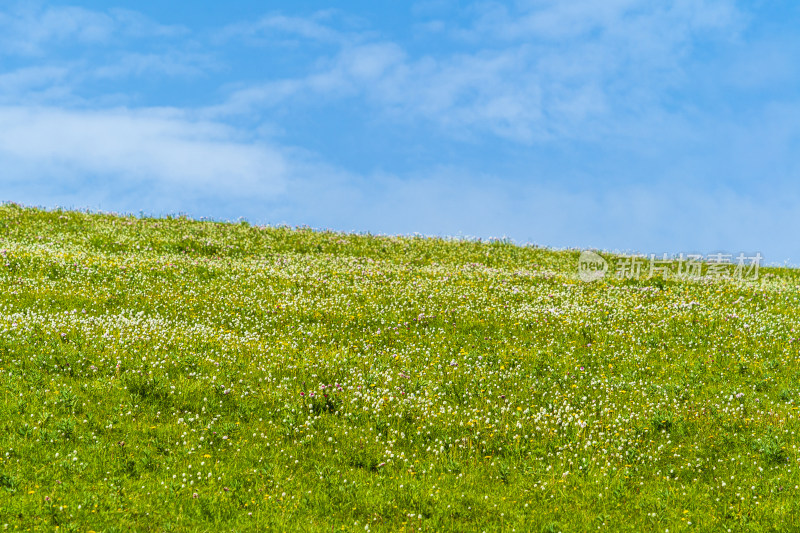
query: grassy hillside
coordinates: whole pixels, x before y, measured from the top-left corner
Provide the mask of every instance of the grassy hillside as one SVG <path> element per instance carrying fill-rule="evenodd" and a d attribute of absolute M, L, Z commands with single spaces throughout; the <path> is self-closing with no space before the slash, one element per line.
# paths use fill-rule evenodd
<path fill-rule="evenodd" d="M 0 206 L 0 526 L 10 529 L 201 531 L 237 530 L 510 531 L 769 531 L 791 526 L 800 519 L 800 325 L 797 270 L 762 269 L 759 281 L 577 280 L 577 254 L 507 244 L 370 236 L 172 219 L 142 219 L 59 211 Z"/>

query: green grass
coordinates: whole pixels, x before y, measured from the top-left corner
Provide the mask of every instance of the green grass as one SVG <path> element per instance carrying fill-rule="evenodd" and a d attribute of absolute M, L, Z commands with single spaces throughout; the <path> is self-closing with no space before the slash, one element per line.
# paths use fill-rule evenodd
<path fill-rule="evenodd" d="M 791 269 L 762 269 L 759 281 L 577 280 L 578 251 L 555 251 L 504 243 L 361 235 L 168 218 L 141 218 L 29 209 L 9 204 L 0 207 L 0 526 L 9 530 L 110 531 L 421 531 L 779 531 L 794 528 L 800 518 L 800 353 L 799 272 Z"/>

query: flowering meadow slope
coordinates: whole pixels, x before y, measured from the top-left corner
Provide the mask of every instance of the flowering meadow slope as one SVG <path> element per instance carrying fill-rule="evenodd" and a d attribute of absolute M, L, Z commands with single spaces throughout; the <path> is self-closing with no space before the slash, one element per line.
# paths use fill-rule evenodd
<path fill-rule="evenodd" d="M 800 519 L 800 353 L 799 276 L 793 269 L 762 269 L 759 281 L 606 280 L 586 284 L 577 278 L 577 253 L 493 243 L 357 235 L 168 218 L 140 218 L 28 209 L 10 204 L 0 207 L 0 526 L 10 529 L 201 531 L 237 530 L 614 531 L 760 531 L 788 529 Z"/>

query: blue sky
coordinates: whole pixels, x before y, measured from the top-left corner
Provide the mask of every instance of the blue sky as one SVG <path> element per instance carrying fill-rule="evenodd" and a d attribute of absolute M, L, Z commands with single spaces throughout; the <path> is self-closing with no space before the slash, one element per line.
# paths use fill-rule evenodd
<path fill-rule="evenodd" d="M 192 216 L 365 232 L 509 238 L 548 246 L 662 253 L 760 252 L 772 263 L 800 264 L 800 208 L 800 32 L 800 3 L 775 1 L 691 0 L 656 2 L 640 0 L 535 0 L 472 2 L 425 0 L 417 2 L 150 2 L 2 2 L 0 15 L 0 200 L 36 205 L 151 214 L 184 213 Z"/>

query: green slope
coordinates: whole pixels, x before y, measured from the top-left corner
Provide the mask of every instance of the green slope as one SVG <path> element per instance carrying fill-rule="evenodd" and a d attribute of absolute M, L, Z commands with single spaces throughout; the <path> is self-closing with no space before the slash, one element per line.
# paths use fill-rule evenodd
<path fill-rule="evenodd" d="M 168 218 L 154 219 L 28 209 L 10 204 L 0 208 L 0 526 L 13 529 L 200 531 L 314 530 L 539 531 L 790 530 L 800 517 L 798 430 L 800 387 L 798 270 L 762 269 L 759 281 L 639 279 L 582 283 L 577 276 L 578 252 L 489 243 L 358 235 Z"/>

